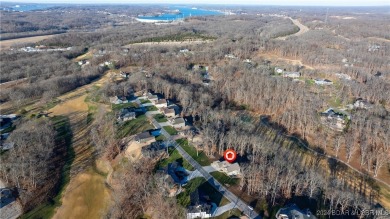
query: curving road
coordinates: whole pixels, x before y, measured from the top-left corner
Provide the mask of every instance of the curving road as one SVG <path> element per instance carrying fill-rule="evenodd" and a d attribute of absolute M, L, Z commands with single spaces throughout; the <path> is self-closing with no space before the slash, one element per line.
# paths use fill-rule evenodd
<path fill-rule="evenodd" d="M 298 36 L 303 34 L 309 31 L 309 28 L 301 23 L 296 19 L 294 19 L 290 17 L 287 18 L 290 19 L 293 23 L 294 25 L 298 26 L 299 30 L 298 32 L 293 34 L 281 37 L 275 38 L 281 40 L 286 40 L 288 37 L 293 36 Z"/>

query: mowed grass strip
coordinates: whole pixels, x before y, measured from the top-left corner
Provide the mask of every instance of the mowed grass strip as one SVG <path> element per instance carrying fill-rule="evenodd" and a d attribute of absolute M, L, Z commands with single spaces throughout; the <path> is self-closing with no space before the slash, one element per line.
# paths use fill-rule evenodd
<path fill-rule="evenodd" d="M 154 128 L 149 122 L 149 121 L 146 116 L 147 115 L 141 115 L 136 118 L 132 120 L 124 122 L 123 124 L 118 125 L 117 130 L 117 138 L 121 138 L 131 135 L 137 134 Z"/>
<path fill-rule="evenodd" d="M 211 164 L 210 160 L 209 159 L 203 151 L 197 151 L 194 146 L 191 146 L 188 141 L 187 139 L 178 139 L 176 142 L 180 145 L 181 145 L 184 150 L 195 160 L 201 165 L 203 166 L 207 166 Z"/>

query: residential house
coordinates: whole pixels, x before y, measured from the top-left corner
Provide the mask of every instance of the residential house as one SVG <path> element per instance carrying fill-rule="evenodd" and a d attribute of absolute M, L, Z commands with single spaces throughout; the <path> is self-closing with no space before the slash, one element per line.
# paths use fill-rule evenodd
<path fill-rule="evenodd" d="M 279 74 L 281 74 L 285 71 L 281 68 L 275 67 L 275 70 L 274 71 Z"/>
<path fill-rule="evenodd" d="M 155 141 L 155 137 L 153 136 L 148 132 L 144 132 L 139 134 L 135 137 L 135 140 L 139 143 L 145 143 L 149 144 Z"/>
<path fill-rule="evenodd" d="M 336 130 L 337 131 L 342 131 L 346 126 L 346 117 L 349 118 L 349 116 L 346 116 L 346 115 L 339 112 L 334 111 L 332 108 L 329 108 L 329 109 L 321 113 L 320 118 L 321 122 L 325 125 L 326 125 L 332 129 Z"/>
<path fill-rule="evenodd" d="M 129 72 L 125 72 L 121 71 L 120 74 L 120 76 L 124 78 L 128 78 L 130 75 L 130 73 Z"/>
<path fill-rule="evenodd" d="M 284 207 L 279 209 L 276 214 L 275 217 L 278 219 L 316 219 L 316 216 L 315 216 L 311 213 L 309 209 L 303 210 L 302 210 L 299 208 L 294 204 Z"/>
<path fill-rule="evenodd" d="M 143 157 L 154 158 L 159 157 L 165 153 L 166 151 L 166 145 L 159 142 L 154 142 L 149 145 L 144 147 L 141 150 L 141 154 L 142 152 Z"/>
<path fill-rule="evenodd" d="M 315 84 L 322 85 L 332 85 L 333 83 L 333 82 L 327 79 L 314 79 Z"/>
<path fill-rule="evenodd" d="M 204 197 L 200 195 L 200 191 L 197 189 L 192 193 L 190 194 L 190 198 L 191 204 L 187 209 L 187 219 L 202 218 L 210 218 L 212 215 L 212 205 L 209 203 L 207 203 Z"/>
<path fill-rule="evenodd" d="M 301 73 L 299 72 L 283 72 L 283 77 L 295 78 L 299 78 L 301 75 Z"/>
<path fill-rule="evenodd" d="M 226 53 L 225 58 L 233 59 L 237 59 L 237 57 L 232 54 L 227 54 Z"/>
<path fill-rule="evenodd" d="M 226 161 L 221 161 L 223 162 L 218 161 L 214 161 L 211 165 L 212 167 L 218 171 L 226 173 L 229 176 L 236 176 L 241 174 L 240 169 L 240 167 L 238 163 L 230 163 Z"/>
<path fill-rule="evenodd" d="M 363 98 L 358 98 L 353 105 L 355 107 L 353 108 L 367 109 L 372 108 L 372 104 L 367 101 L 362 99 Z"/>
<path fill-rule="evenodd" d="M 175 117 L 176 113 L 175 115 L 175 110 L 171 108 L 163 108 L 163 112 L 165 115 L 166 116 L 169 118 L 171 118 Z"/>
<path fill-rule="evenodd" d="M 181 48 L 180 53 L 185 53 L 190 51 L 187 49 L 182 49 Z"/>
<path fill-rule="evenodd" d="M 109 98 L 110 102 L 111 103 L 115 104 L 119 104 L 128 103 L 128 101 L 126 97 L 120 96 L 113 96 L 115 97 L 111 97 Z"/>
<path fill-rule="evenodd" d="M 134 112 L 132 112 L 127 109 L 122 109 L 122 111 L 117 119 L 118 122 L 123 122 L 131 120 L 136 118 L 136 113 Z"/>
<path fill-rule="evenodd" d="M 153 95 L 149 93 L 147 96 L 148 99 L 154 103 L 157 101 L 158 101 L 158 96 L 157 95 Z"/>
<path fill-rule="evenodd" d="M 351 80 L 352 79 L 351 76 L 348 75 L 344 73 L 337 73 L 335 74 L 338 78 L 346 80 Z"/>
<path fill-rule="evenodd" d="M 246 59 L 242 61 L 245 63 L 252 63 L 252 60 L 250 59 Z"/>
<path fill-rule="evenodd" d="M 173 197 L 177 195 L 181 192 L 181 188 L 180 184 L 176 183 L 171 176 L 164 171 L 162 171 L 156 173 L 156 178 L 155 176 L 158 186 L 158 188 L 162 190 L 163 194 L 169 197 Z"/>
<path fill-rule="evenodd" d="M 179 129 L 185 127 L 185 120 L 182 118 L 175 118 L 171 120 L 171 123 L 174 128 L 178 128 Z"/>
<path fill-rule="evenodd" d="M 156 107 L 160 108 L 167 107 L 167 103 L 166 99 L 160 99 L 155 102 Z"/>

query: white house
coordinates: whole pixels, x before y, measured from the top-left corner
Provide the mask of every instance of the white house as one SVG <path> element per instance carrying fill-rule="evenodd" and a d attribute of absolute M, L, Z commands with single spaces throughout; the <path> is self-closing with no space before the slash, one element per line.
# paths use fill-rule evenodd
<path fill-rule="evenodd" d="M 226 173 L 229 176 L 236 176 L 241 174 L 240 169 L 240 167 L 238 163 L 233 163 L 233 164 L 226 161 L 221 161 L 223 162 L 217 161 L 215 161 L 210 165 L 218 171 Z"/>
<path fill-rule="evenodd" d="M 110 102 L 110 103 L 117 104 L 128 103 L 128 101 L 125 97 L 113 96 L 115 97 L 111 97 L 109 98 Z"/>
<path fill-rule="evenodd" d="M 353 105 L 354 107 L 355 108 L 368 109 L 372 107 L 372 104 L 367 101 L 360 98 L 358 99 L 357 99 Z"/>
<path fill-rule="evenodd" d="M 136 118 L 136 113 L 134 112 L 125 112 L 119 116 L 117 120 L 120 122 L 123 122 L 131 120 Z"/>
<path fill-rule="evenodd" d="M 167 103 L 166 99 L 159 99 L 161 100 L 157 100 L 155 103 L 156 107 L 160 108 L 167 107 Z"/>
<path fill-rule="evenodd" d="M 333 82 L 327 79 L 314 79 L 315 84 L 322 85 L 332 85 L 333 83 Z"/>
<path fill-rule="evenodd" d="M 170 108 L 163 108 L 163 112 L 166 116 L 170 118 L 175 117 L 175 110 Z"/>
<path fill-rule="evenodd" d="M 226 53 L 225 58 L 236 59 L 238 58 L 232 54 L 227 54 Z"/>
<path fill-rule="evenodd" d="M 281 74 L 285 71 L 284 70 L 280 68 L 276 67 L 275 70 L 276 73 Z"/>
<path fill-rule="evenodd" d="M 176 119 L 172 119 L 171 122 L 171 123 L 174 128 L 178 128 L 179 129 L 185 127 L 185 120 L 182 118 L 174 118 Z"/>

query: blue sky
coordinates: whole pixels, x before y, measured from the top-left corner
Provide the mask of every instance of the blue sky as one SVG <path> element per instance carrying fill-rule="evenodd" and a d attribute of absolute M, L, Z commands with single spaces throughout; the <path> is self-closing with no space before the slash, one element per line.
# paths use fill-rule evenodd
<path fill-rule="evenodd" d="M 127 4 L 141 3 L 143 4 L 147 3 L 152 4 L 152 3 L 165 4 L 221 4 L 226 5 L 230 4 L 241 5 L 312 5 L 316 6 L 320 5 L 327 6 L 373 6 L 378 5 L 385 6 L 385 5 L 389 6 L 390 11 L 390 0 L 271 0 L 273 1 L 265 0 L 212 0 L 214 1 L 206 0 L 145 0 L 0 0 L 6 2 L 14 2 L 37 3 L 72 3 L 83 4 L 81 3 L 90 4 L 108 3 Z"/>

